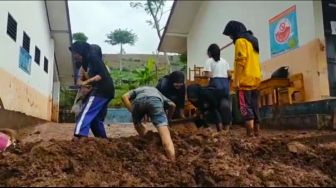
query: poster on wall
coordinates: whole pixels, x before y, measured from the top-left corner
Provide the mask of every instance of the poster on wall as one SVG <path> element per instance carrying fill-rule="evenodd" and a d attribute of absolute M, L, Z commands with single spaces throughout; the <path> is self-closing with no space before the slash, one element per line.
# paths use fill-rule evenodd
<path fill-rule="evenodd" d="M 270 38 L 271 56 L 273 56 L 281 54 L 293 49 L 297 48 L 299 45 L 298 37 L 297 24 L 296 9 L 296 5 L 294 5 L 281 13 L 277 15 L 269 20 L 269 30 Z"/>

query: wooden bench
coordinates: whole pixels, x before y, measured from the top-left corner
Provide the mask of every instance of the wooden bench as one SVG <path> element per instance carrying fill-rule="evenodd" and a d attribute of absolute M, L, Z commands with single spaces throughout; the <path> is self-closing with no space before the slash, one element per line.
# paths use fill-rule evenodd
<path fill-rule="evenodd" d="M 298 73 L 289 77 L 289 80 L 290 84 L 288 87 L 284 87 L 278 88 L 279 98 L 279 103 L 282 104 L 290 104 L 304 102 L 305 100 L 305 95 L 304 84 L 303 75 L 302 73 Z"/>
<path fill-rule="evenodd" d="M 278 88 L 282 88 L 287 87 L 291 84 L 289 84 L 289 79 L 285 78 L 271 78 L 261 82 L 260 86 L 258 87 L 259 93 L 260 91 L 259 106 L 276 105 L 280 104 L 279 103 L 278 98 L 279 98 L 278 93 Z"/>

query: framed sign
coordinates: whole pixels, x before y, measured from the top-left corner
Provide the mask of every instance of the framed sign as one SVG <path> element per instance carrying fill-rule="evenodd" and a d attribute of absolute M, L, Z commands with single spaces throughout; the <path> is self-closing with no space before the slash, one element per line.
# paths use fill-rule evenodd
<path fill-rule="evenodd" d="M 294 5 L 281 13 L 277 15 L 269 20 L 269 30 L 270 38 L 271 56 L 273 56 L 284 53 L 290 50 L 297 48 L 299 45 L 298 37 L 297 24 L 296 9 L 296 5 Z"/>

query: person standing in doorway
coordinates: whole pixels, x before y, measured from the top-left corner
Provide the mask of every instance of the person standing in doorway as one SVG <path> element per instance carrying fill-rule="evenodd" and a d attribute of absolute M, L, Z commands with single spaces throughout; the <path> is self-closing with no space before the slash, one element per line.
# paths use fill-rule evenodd
<path fill-rule="evenodd" d="M 224 35 L 228 36 L 232 39 L 235 46 L 234 74 L 233 79 L 234 88 L 238 91 L 240 109 L 241 113 L 244 118 L 246 126 L 247 134 L 249 136 L 253 136 L 253 131 L 255 136 L 259 136 L 260 119 L 259 115 L 258 102 L 258 96 L 259 94 L 257 89 L 261 81 L 262 74 L 261 73 L 261 69 L 259 57 L 259 47 L 257 38 L 253 35 L 252 31 L 248 31 L 243 23 L 234 20 L 228 22 L 223 32 Z"/>
<path fill-rule="evenodd" d="M 88 137 L 89 132 L 90 128 L 95 137 L 107 138 L 103 122 L 105 118 L 108 104 L 114 97 L 114 86 L 113 81 L 109 74 L 107 69 L 103 62 L 101 52 L 100 50 L 95 47 L 98 45 L 91 46 L 89 43 L 77 41 L 69 48 L 73 55 L 75 62 L 81 62 L 83 66 L 87 66 L 87 70 L 89 78 L 79 84 L 82 86 L 92 85 L 92 90 L 89 95 L 88 99 L 85 103 L 76 121 L 76 126 L 74 134 L 75 137 Z"/>

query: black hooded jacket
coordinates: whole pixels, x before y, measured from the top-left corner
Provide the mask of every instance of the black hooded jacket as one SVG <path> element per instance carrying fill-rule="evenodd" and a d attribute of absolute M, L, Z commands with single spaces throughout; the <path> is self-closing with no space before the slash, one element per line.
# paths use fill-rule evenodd
<path fill-rule="evenodd" d="M 184 108 L 185 100 L 185 85 L 183 85 L 180 89 L 176 89 L 173 84 L 174 83 L 184 83 L 184 76 L 183 72 L 179 71 L 175 71 L 170 74 L 163 77 L 159 80 L 157 85 L 156 88 L 166 97 L 174 102 L 178 108 Z"/>
<path fill-rule="evenodd" d="M 226 26 L 223 32 L 224 35 L 231 36 L 233 37 L 233 42 L 235 43 L 236 40 L 240 38 L 244 38 L 250 42 L 251 42 L 255 51 L 259 53 L 259 47 L 258 40 L 254 35 L 253 37 L 253 32 L 249 30 L 247 32 L 247 30 L 244 24 L 240 22 L 231 20 Z"/>
<path fill-rule="evenodd" d="M 79 53 L 83 58 L 82 66 L 84 70 L 89 72 L 88 73 L 90 78 L 100 74 L 101 80 L 96 82 L 92 82 L 93 90 L 92 95 L 99 96 L 107 98 L 114 98 L 114 86 L 113 81 L 102 59 L 102 53 L 101 48 L 97 45 L 93 44 L 91 45 L 85 42 L 75 42 L 70 48 L 71 51 Z"/>

